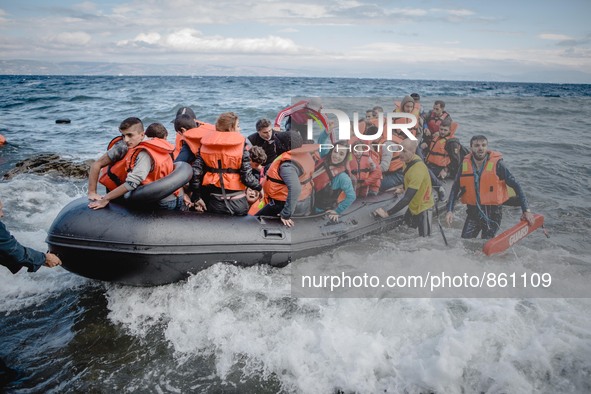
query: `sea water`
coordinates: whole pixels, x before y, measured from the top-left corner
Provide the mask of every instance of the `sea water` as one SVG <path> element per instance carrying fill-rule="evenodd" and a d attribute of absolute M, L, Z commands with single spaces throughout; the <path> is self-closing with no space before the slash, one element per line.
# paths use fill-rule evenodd
<path fill-rule="evenodd" d="M 468 392 L 591 392 L 591 300 L 584 298 L 291 298 L 291 266 L 281 269 L 260 266 L 247 268 L 218 264 L 179 283 L 151 288 L 128 287 L 84 279 L 59 268 L 12 274 L 0 268 L 0 358 L 17 372 L 17 379 L 4 388 L 11 392 L 300 392 L 304 393 L 359 392 L 455 393 Z M 486 134 L 491 148 L 502 152 L 507 166 L 523 186 L 534 212 L 544 213 L 551 238 L 547 239 L 538 231 L 503 254 L 486 258 L 480 251 L 483 241 L 459 239 L 464 210 L 456 207 L 456 223 L 445 231 L 451 246 L 446 248 L 436 230 L 430 238 L 418 239 L 414 230 L 403 227 L 303 260 L 311 264 L 405 261 L 410 265 L 428 262 L 527 266 L 536 262 L 574 268 L 586 274 L 591 270 L 591 249 L 588 243 L 591 206 L 589 135 L 591 128 L 591 85 L 399 80 L 236 77 L 149 77 L 1 76 L 0 131 L 10 143 L 0 148 L 0 173 L 12 169 L 17 161 L 48 151 L 77 162 L 99 157 L 123 118 L 138 115 L 146 125 L 155 121 L 166 125 L 171 143 L 175 134 L 170 122 L 180 106 L 192 106 L 200 120 L 213 122 L 221 112 L 234 111 L 240 115 L 244 135 L 254 132 L 254 124 L 259 117 L 272 118 L 296 96 L 389 97 L 395 100 L 418 91 L 427 110 L 437 98 L 446 100 L 446 109 L 459 124 L 458 136 L 465 145 L 473 134 Z M 86 181 L 52 176 L 24 174 L 0 183 L 0 196 L 5 206 L 4 222 L 20 242 L 42 251 L 49 226 L 64 204 L 86 194 Z M 503 229 L 519 220 L 519 208 L 504 209 Z M 55 124 L 58 118 L 71 118 L 71 125 Z"/>

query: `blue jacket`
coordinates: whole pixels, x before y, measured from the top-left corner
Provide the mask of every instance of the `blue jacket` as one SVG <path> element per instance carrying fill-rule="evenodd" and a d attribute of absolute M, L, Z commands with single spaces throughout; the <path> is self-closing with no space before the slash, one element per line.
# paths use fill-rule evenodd
<path fill-rule="evenodd" d="M 29 272 L 37 271 L 45 262 L 46 260 L 45 254 L 30 248 L 22 246 L 10 233 L 2 222 L 0 222 L 0 264 L 6 267 L 14 274 L 18 272 L 23 267 L 27 267 Z"/>

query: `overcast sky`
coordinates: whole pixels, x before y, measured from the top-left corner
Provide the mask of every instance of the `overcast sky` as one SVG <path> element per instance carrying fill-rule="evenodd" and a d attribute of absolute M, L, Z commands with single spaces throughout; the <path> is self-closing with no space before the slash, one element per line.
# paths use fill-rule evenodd
<path fill-rule="evenodd" d="M 210 65 L 228 67 L 229 73 L 283 75 L 376 77 L 422 79 L 475 79 L 591 83 L 591 0 L 569 1 L 460 1 L 302 0 L 295 2 L 276 0 L 237 1 L 221 0 L 196 1 L 180 0 L 99 1 L 45 0 L 0 0 L 0 60 L 34 60 L 48 62 L 74 61 L 128 63 L 160 65 L 184 65 L 195 76 Z"/>

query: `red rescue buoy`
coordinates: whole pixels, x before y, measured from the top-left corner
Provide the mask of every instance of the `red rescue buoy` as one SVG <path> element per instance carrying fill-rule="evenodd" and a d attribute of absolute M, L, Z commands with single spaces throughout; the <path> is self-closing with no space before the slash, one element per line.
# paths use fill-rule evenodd
<path fill-rule="evenodd" d="M 523 220 L 513 227 L 507 230 L 501 234 L 490 240 L 483 246 L 483 251 L 486 255 L 490 255 L 502 252 L 504 251 L 538 228 L 543 226 L 544 222 L 544 216 L 540 214 L 534 214 L 534 224 L 531 226 L 528 225 L 527 221 Z"/>

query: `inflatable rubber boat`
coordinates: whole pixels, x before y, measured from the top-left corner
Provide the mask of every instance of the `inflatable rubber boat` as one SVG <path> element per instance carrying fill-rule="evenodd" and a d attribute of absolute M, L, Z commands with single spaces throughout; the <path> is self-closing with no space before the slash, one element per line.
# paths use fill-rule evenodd
<path fill-rule="evenodd" d="M 294 218 L 296 225 L 289 229 L 277 218 L 245 216 L 239 217 L 195 212 L 136 209 L 132 209 L 129 204 L 113 202 L 103 209 L 95 210 L 88 208 L 88 198 L 78 198 L 63 208 L 54 221 L 48 232 L 47 242 L 52 253 L 56 253 L 63 260 L 63 267 L 72 272 L 89 278 L 138 286 L 162 285 L 179 281 L 218 262 L 230 263 L 245 266 L 264 264 L 280 267 L 287 265 L 292 260 L 324 252 L 344 243 L 353 241 L 371 233 L 387 231 L 401 223 L 404 211 L 385 219 L 375 218 L 371 213 L 379 207 L 391 208 L 397 200 L 391 193 L 356 201 L 341 215 L 339 223 L 331 222 L 323 215 Z M 158 181 L 137 190 L 136 202 L 159 199 L 171 191 L 156 194 L 148 187 L 155 185 Z M 186 165 L 175 169 L 174 173 L 177 179 L 168 190 L 186 182 L 185 178 L 190 175 L 190 167 Z M 127 200 L 134 200 L 134 195 L 127 195 Z M 155 189 L 166 189 L 156 185 Z"/>

